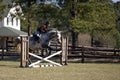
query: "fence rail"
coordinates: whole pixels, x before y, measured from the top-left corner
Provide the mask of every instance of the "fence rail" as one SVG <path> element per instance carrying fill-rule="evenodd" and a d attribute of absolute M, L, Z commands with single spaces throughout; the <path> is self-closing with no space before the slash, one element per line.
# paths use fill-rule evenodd
<path fill-rule="evenodd" d="M 76 47 L 73 49 L 72 50 L 72 46 L 69 45 L 68 47 L 69 47 L 68 51 L 69 55 L 67 56 L 72 57 L 76 58 L 74 57 L 81 58 L 81 62 L 84 63 L 85 62 L 85 58 L 97 58 L 95 59 L 104 58 L 118 59 L 120 60 L 120 49 L 112 48 L 98 47 L 92 47 L 84 46 Z M 70 54 L 70 53 L 74 53 L 75 54 Z M 104 53 L 106 54 L 103 54 Z"/>

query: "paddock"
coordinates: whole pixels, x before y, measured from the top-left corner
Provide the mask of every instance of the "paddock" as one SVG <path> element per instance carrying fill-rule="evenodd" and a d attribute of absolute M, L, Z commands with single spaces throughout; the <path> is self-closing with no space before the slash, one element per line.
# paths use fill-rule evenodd
<path fill-rule="evenodd" d="M 119 72 L 120 68 L 120 64 L 108 64 L 104 63 L 106 64 L 101 63 L 103 64 L 94 63 L 90 64 L 92 63 L 83 63 L 85 64 L 80 63 L 76 64 L 77 63 L 69 63 L 69 65 L 67 66 L 57 67 L 53 67 L 37 68 L 21 68 L 17 65 L 19 65 L 19 61 L 0 61 L 0 75 L 1 73 L 0 78 L 2 80 L 120 80 L 120 70 Z"/>

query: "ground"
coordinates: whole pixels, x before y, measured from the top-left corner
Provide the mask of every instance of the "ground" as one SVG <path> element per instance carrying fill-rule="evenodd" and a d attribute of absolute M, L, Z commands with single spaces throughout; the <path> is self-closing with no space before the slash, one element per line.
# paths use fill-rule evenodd
<path fill-rule="evenodd" d="M 120 65 L 119 63 L 115 64 L 117 63 L 87 63 L 81 64 L 83 63 L 69 63 L 68 66 L 58 67 L 54 67 L 38 68 L 20 68 L 19 66 L 19 62 L 17 61 L 0 61 L 0 80 L 120 80 Z"/>

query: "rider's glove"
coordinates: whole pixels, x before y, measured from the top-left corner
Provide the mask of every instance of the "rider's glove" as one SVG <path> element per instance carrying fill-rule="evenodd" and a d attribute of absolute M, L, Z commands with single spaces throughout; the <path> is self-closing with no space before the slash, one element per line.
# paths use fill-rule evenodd
<path fill-rule="evenodd" d="M 40 34 L 37 34 L 37 37 L 40 37 Z"/>

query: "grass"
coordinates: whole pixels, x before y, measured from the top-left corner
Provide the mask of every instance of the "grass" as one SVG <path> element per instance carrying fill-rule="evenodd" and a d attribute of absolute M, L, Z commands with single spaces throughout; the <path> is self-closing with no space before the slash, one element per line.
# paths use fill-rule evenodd
<path fill-rule="evenodd" d="M 38 68 L 19 68 L 19 62 L 15 61 L 17 62 L 11 61 L 0 61 L 0 80 L 120 80 L 120 64 L 105 64 L 89 63 L 82 64 L 80 63 L 69 63 L 69 65 L 68 66 L 58 67 L 54 67 Z"/>

